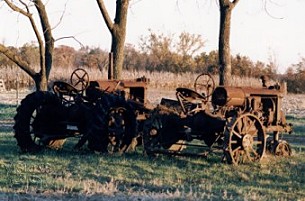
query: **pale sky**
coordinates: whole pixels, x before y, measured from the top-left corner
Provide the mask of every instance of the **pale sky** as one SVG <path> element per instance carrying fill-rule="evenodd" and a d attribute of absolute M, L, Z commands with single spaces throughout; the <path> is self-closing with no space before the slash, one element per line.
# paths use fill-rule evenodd
<path fill-rule="evenodd" d="M 263 8 L 262 0 L 240 0 L 233 12 L 231 30 L 231 53 L 234 55 L 238 53 L 242 55 L 250 57 L 253 62 L 259 60 L 264 62 L 268 62 L 272 58 L 279 64 L 279 72 L 284 72 L 288 66 L 299 62 L 301 57 L 305 57 L 305 26 L 304 22 L 305 18 L 305 0 L 271 0 L 277 4 L 268 3 L 267 7 L 268 13 Z M 201 35 L 206 42 L 204 51 L 208 52 L 212 50 L 217 50 L 218 46 L 219 16 L 219 9 L 217 4 L 218 0 L 131 0 L 131 6 L 128 14 L 127 43 L 138 45 L 141 36 L 147 36 L 150 28 L 154 33 L 173 34 L 178 35 L 182 32 Z M 57 24 L 62 13 L 65 9 L 63 20 L 53 31 L 54 39 L 67 36 L 74 36 L 85 45 L 92 47 L 99 47 L 109 52 L 111 40 L 110 34 L 105 25 L 95 0 L 48 0 L 47 7 L 51 23 L 53 27 Z M 2 2 L 0 9 L 0 41 L 7 45 L 20 46 L 27 42 L 35 40 L 34 33 L 30 28 L 28 20 L 23 17 L 11 12 Z M 57 41 L 55 45 L 67 45 L 79 48 L 79 44 L 70 39 Z M 114 17 L 115 0 L 105 0 L 106 5 L 109 9 L 110 14 Z"/>

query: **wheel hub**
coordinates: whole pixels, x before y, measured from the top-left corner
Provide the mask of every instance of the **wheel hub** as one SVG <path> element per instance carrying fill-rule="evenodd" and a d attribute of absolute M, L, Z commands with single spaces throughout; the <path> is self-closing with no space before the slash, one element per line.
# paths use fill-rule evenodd
<path fill-rule="evenodd" d="M 247 149 L 253 145 L 253 137 L 251 135 L 247 134 L 245 135 L 244 136 L 242 140 L 242 145 L 244 149 Z"/>

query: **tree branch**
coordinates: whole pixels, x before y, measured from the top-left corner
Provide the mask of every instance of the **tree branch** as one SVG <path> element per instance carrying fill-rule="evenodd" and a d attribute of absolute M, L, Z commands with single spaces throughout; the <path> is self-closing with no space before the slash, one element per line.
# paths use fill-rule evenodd
<path fill-rule="evenodd" d="M 59 21 L 52 29 L 52 30 L 58 27 L 61 23 L 65 14 L 67 6 L 68 1 L 67 1 L 64 6 L 64 9 L 61 16 L 60 17 Z"/>
<path fill-rule="evenodd" d="M 104 20 L 110 32 L 112 32 L 114 28 L 114 24 L 111 19 L 105 5 L 103 0 L 97 0 L 98 5 L 101 12 Z"/>
<path fill-rule="evenodd" d="M 234 6 L 240 1 L 238 0 L 234 0 L 232 3 Z"/>
<path fill-rule="evenodd" d="M 30 13 L 25 11 L 14 4 L 8 0 L 4 0 L 9 7 L 14 11 L 19 13 L 27 17 L 31 17 L 31 14 Z"/>
<path fill-rule="evenodd" d="M 67 39 L 73 39 L 82 47 L 86 47 L 74 36 L 66 36 L 62 37 L 55 39 L 55 42 L 60 40 Z"/>
<path fill-rule="evenodd" d="M 35 77 L 36 73 L 33 69 L 31 69 L 28 63 L 24 61 L 19 57 L 12 51 L 4 45 L 0 44 L 0 53 L 2 53 L 12 61 L 15 63 L 23 70 L 27 73 L 33 78 Z"/>
<path fill-rule="evenodd" d="M 274 16 L 268 11 L 267 6 L 267 0 L 263 0 L 264 5 L 264 9 L 267 14 L 268 15 L 272 18 L 277 19 L 283 19 L 283 17 L 276 17 Z M 278 6 L 280 5 L 275 3 L 276 2 L 270 1 L 272 3 Z"/>
<path fill-rule="evenodd" d="M 25 6 L 26 11 L 25 11 L 14 4 L 8 0 L 4 0 L 7 4 L 12 10 L 21 14 L 25 16 L 29 19 L 30 22 L 36 37 L 39 44 L 40 60 L 40 65 L 42 66 L 44 63 L 44 59 L 43 55 L 44 55 L 43 41 L 41 37 L 35 22 L 27 4 L 21 0 L 19 0 L 20 3 Z M 19 66 L 23 69 L 20 65 L 16 64 Z M 13 61 L 15 61 L 14 59 Z"/>

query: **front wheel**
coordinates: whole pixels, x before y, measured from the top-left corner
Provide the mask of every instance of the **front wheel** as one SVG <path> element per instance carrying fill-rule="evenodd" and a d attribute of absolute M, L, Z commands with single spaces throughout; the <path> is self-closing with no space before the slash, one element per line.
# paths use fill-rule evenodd
<path fill-rule="evenodd" d="M 263 156 L 265 152 L 266 146 L 266 136 L 264 131 L 263 126 L 259 119 L 255 116 L 251 114 L 244 114 L 239 117 L 233 118 L 232 122 L 228 122 L 225 132 L 224 153 L 225 158 L 227 162 L 235 165 L 248 162 L 256 162 L 260 161 Z"/>
<path fill-rule="evenodd" d="M 277 141 L 274 147 L 274 153 L 276 156 L 280 156 L 287 157 L 291 156 L 292 152 L 291 148 L 288 142 L 287 142 L 283 140 L 279 140 L 278 143 Z"/>

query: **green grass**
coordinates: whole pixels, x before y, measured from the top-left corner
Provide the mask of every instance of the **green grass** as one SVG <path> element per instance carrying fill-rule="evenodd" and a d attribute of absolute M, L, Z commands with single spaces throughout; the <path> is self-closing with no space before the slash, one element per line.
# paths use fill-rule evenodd
<path fill-rule="evenodd" d="M 221 163 L 221 154 L 211 154 L 207 159 L 195 157 L 177 157 L 161 155 L 153 158 L 143 155 L 140 148 L 136 153 L 120 155 L 103 155 L 91 153 L 85 149 L 77 152 L 72 150 L 74 140 L 69 140 L 62 150 L 45 150 L 38 154 L 20 154 L 11 129 L 0 130 L 0 192 L 16 200 L 25 195 L 40 196 L 51 200 L 58 194 L 62 194 L 62 198 L 70 199 L 75 196 L 88 200 L 98 195 L 108 199 L 133 200 L 162 200 L 166 199 L 175 200 L 301 200 L 305 198 L 305 150 L 295 147 L 293 156 L 289 158 L 276 158 L 270 155 L 260 164 L 253 164 L 234 166 Z M 8 119 L 14 117 L 15 109 L 10 106 L 0 105 L 1 119 Z M 299 118 L 298 122 L 305 121 Z"/>
<path fill-rule="evenodd" d="M 291 123 L 293 124 L 293 128 L 294 134 L 298 135 L 302 135 L 305 136 L 305 118 L 300 118 L 291 116 L 287 116 L 287 122 Z"/>
<path fill-rule="evenodd" d="M 0 120 L 12 120 L 15 114 L 16 108 L 16 106 L 3 104 L 0 103 Z"/>

